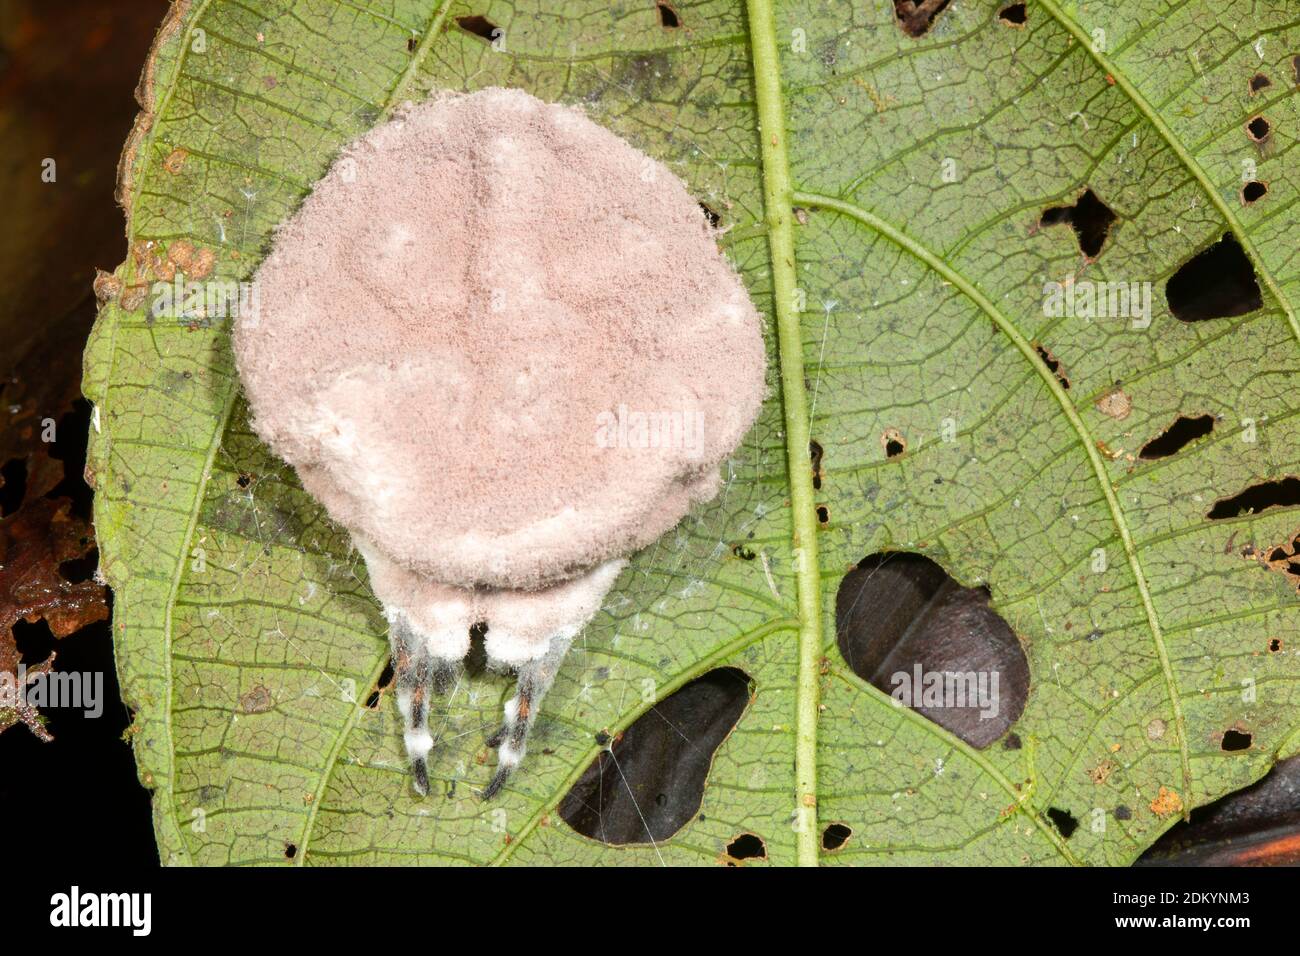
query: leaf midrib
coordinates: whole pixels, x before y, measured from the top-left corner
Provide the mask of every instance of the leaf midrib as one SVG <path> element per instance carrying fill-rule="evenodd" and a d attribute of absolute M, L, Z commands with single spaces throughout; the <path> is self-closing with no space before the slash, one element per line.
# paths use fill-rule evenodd
<path fill-rule="evenodd" d="M 817 537 L 819 533 L 810 456 L 811 422 L 806 388 L 801 322 L 793 306 L 797 291 L 793 228 L 793 195 L 786 144 L 787 133 L 772 0 L 746 0 L 762 171 L 763 205 L 772 277 L 772 300 L 775 313 L 792 530 L 792 561 L 796 576 L 799 628 L 796 702 L 795 797 L 797 863 L 802 866 L 817 866 L 820 858 L 817 819 L 817 741 L 822 643 L 821 579 Z"/>

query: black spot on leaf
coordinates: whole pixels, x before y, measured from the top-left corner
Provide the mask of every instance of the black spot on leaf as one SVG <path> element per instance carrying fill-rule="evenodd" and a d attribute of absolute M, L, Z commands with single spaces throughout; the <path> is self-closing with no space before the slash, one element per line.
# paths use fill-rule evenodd
<path fill-rule="evenodd" d="M 822 461 L 824 453 L 823 447 L 817 441 L 810 441 L 810 455 L 812 471 L 812 480 L 814 489 L 820 489 L 822 484 Z"/>
<path fill-rule="evenodd" d="M 378 708 L 382 697 L 382 692 L 392 687 L 395 677 L 395 673 L 391 656 L 390 656 L 383 671 L 372 689 L 365 702 L 365 707 L 373 710 Z"/>
<path fill-rule="evenodd" d="M 832 852 L 841 848 L 852 835 L 852 829 L 846 825 L 839 823 L 832 823 L 825 828 L 822 835 L 822 849 L 828 852 Z"/>
<path fill-rule="evenodd" d="M 1035 344 L 1036 352 L 1047 367 L 1055 376 L 1065 390 L 1070 388 L 1070 381 L 1063 371 L 1060 362 L 1049 349 L 1040 344 Z"/>
<path fill-rule="evenodd" d="M 742 833 L 733 839 L 726 849 L 727 856 L 734 860 L 767 859 L 766 847 L 762 839 L 753 833 Z"/>
<path fill-rule="evenodd" d="M 700 200 L 699 205 L 709 223 L 712 228 L 717 228 L 721 221 L 721 215 L 704 202 Z"/>
<path fill-rule="evenodd" d="M 1070 812 L 1052 806 L 1045 813 L 1064 839 L 1069 839 L 1079 826 L 1079 821 Z"/>
<path fill-rule="evenodd" d="M 897 458 L 906 451 L 906 440 L 900 431 L 895 428 L 887 428 L 882 435 L 881 442 L 887 458 Z"/>
<path fill-rule="evenodd" d="M 1244 204 L 1248 205 L 1252 204 L 1262 198 L 1267 193 L 1268 189 L 1267 184 L 1259 181 L 1250 181 L 1245 184 L 1241 191 L 1241 199 Z"/>
<path fill-rule="evenodd" d="M 1000 20 L 1009 26 L 1013 26 L 1017 27 L 1022 26 L 1027 22 L 1026 4 L 1022 2 L 1012 4 L 1002 9 L 998 15 Z"/>
<path fill-rule="evenodd" d="M 1193 441 L 1211 433 L 1215 423 L 1214 417 L 1208 413 L 1194 417 L 1179 416 L 1171 426 L 1144 446 L 1139 453 L 1139 458 L 1151 460 L 1170 456 L 1181 450 Z"/>
<path fill-rule="evenodd" d="M 714 753 L 736 725 L 754 692 L 749 676 L 737 668 L 727 667 L 710 671 L 665 698 L 631 724 L 621 736 L 595 758 L 559 805 L 558 815 L 579 834 L 612 845 L 658 842 L 668 839 L 699 811 Z"/>
<path fill-rule="evenodd" d="M 491 42 L 501 35 L 500 28 L 486 17 L 481 15 L 467 15 L 455 18 L 457 25 L 463 30 L 486 41 Z"/>
<path fill-rule="evenodd" d="M 1261 73 L 1257 73 L 1249 80 L 1249 91 L 1252 95 L 1266 89 L 1272 85 L 1267 76 Z"/>
<path fill-rule="evenodd" d="M 939 565 L 923 555 L 903 552 L 880 552 L 867 557 L 843 578 L 838 590 L 836 604 L 837 646 L 844 659 L 858 676 L 980 749 L 1001 738 L 1020 715 L 1029 690 L 1029 672 L 1024 650 L 1006 621 L 990 608 L 987 588 L 963 588 Z"/>
<path fill-rule="evenodd" d="M 949 4 L 950 0 L 894 0 L 894 9 L 897 21 L 904 32 L 910 37 L 919 38 L 927 33 L 937 17 Z"/>
<path fill-rule="evenodd" d="M 1257 143 L 1264 143 L 1268 138 L 1271 132 L 1271 125 L 1267 119 L 1262 116 L 1255 116 L 1246 125 L 1246 130 L 1250 139 Z"/>
<path fill-rule="evenodd" d="M 1244 315 L 1262 307 L 1262 296 L 1252 265 L 1235 237 L 1229 232 L 1217 243 L 1193 256 L 1171 277 L 1166 286 L 1166 296 L 1171 311 L 1180 321 L 1191 322 Z"/>
<path fill-rule="evenodd" d="M 674 29 L 680 27 L 680 19 L 675 9 L 668 3 L 662 0 L 656 4 L 660 18 L 661 25 L 667 29 Z"/>
<path fill-rule="evenodd" d="M 1257 514 L 1271 507 L 1289 507 L 1300 505 L 1300 478 L 1288 476 L 1284 478 L 1262 482 L 1251 486 L 1231 497 L 1218 500 L 1207 514 L 1208 519 L 1215 520 L 1234 518 L 1247 514 Z"/>
<path fill-rule="evenodd" d="M 1052 207 L 1042 213 L 1038 224 L 1042 227 L 1068 223 L 1075 233 L 1081 252 L 1090 259 L 1095 259 L 1100 253 L 1113 223 L 1118 219 L 1113 211 L 1088 187 L 1073 206 Z"/>
<path fill-rule="evenodd" d="M 1252 740 L 1252 734 L 1233 728 L 1229 728 L 1224 732 L 1221 743 L 1221 749 L 1226 752 L 1235 752 L 1245 750 L 1250 748 Z"/>

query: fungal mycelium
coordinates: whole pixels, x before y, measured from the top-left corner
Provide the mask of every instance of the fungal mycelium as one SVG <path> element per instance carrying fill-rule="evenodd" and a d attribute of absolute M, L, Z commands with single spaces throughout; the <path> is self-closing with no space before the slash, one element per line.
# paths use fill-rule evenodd
<path fill-rule="evenodd" d="M 676 175 L 578 111 L 513 90 L 493 89 L 410 105 L 348 146 L 281 229 L 256 278 L 258 310 L 237 320 L 233 346 L 257 433 L 298 472 L 303 485 L 352 536 L 389 623 L 397 692 L 417 792 L 428 790 L 428 693 L 449 685 L 468 650 L 472 626 L 485 626 L 489 664 L 518 672 L 518 685 L 497 735 L 498 767 L 484 795 L 494 795 L 523 756 L 530 727 L 571 641 L 595 614 L 632 552 L 653 542 L 720 487 L 719 467 L 752 425 L 764 392 L 765 355 L 760 319 L 699 206 Z"/>

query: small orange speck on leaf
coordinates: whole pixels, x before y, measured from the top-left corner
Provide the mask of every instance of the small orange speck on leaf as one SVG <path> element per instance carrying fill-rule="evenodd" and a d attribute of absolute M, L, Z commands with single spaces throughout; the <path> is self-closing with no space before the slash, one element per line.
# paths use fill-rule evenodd
<path fill-rule="evenodd" d="M 1152 812 L 1161 817 L 1180 812 L 1184 806 L 1182 800 L 1177 792 L 1161 786 L 1157 796 L 1149 805 Z"/>

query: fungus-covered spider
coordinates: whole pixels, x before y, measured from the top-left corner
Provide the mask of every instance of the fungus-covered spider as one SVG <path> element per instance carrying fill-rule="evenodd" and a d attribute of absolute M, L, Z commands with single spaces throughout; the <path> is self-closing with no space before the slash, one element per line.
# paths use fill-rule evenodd
<path fill-rule="evenodd" d="M 409 106 L 347 147 L 294 216 L 283 225 L 256 278 L 258 309 L 236 321 L 234 351 L 259 435 L 297 471 L 305 488 L 352 534 L 389 623 L 399 705 L 417 792 L 428 790 L 428 692 L 449 686 L 469 648 L 471 626 L 485 624 L 489 664 L 518 671 L 518 688 L 491 743 L 498 748 L 498 767 L 484 795 L 495 795 L 524 754 L 529 730 L 573 638 L 597 612 L 631 552 L 652 542 L 719 489 L 719 465 L 751 427 L 764 392 L 765 353 L 759 318 L 740 281 L 720 253 L 700 206 L 673 173 L 570 107 L 544 103 L 520 91 L 495 89 Z"/>

